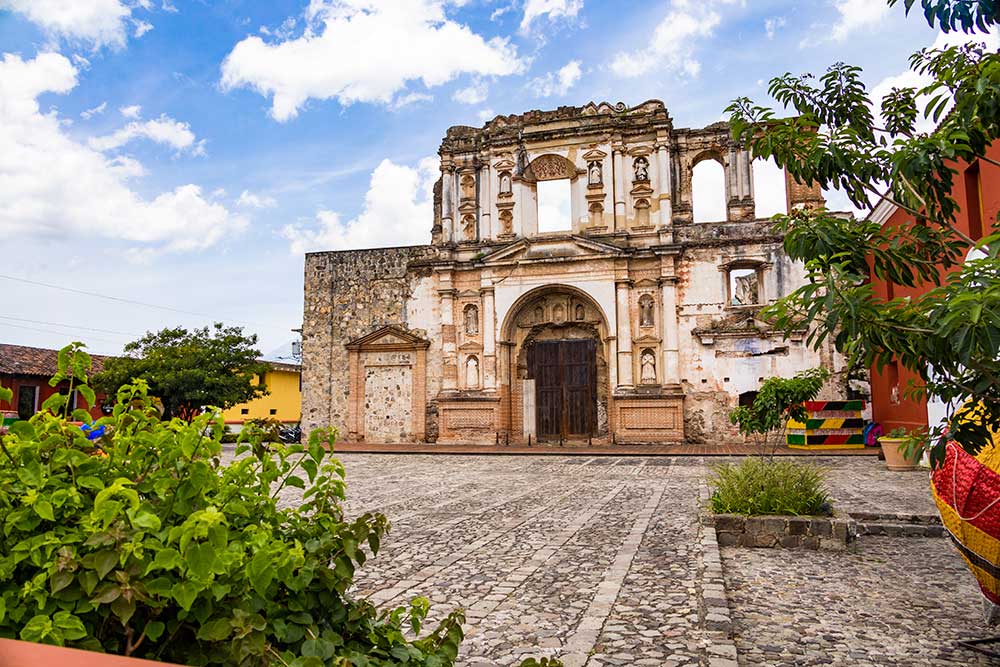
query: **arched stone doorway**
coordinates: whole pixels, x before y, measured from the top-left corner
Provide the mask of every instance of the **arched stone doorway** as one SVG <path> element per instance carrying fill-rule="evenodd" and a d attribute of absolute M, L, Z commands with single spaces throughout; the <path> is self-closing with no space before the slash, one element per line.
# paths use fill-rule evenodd
<path fill-rule="evenodd" d="M 512 441 L 540 440 L 544 442 L 583 441 L 606 438 L 609 434 L 610 399 L 609 350 L 609 328 L 603 311 L 591 297 L 579 289 L 563 285 L 553 285 L 538 288 L 524 295 L 512 306 L 501 330 L 503 349 L 500 373 L 505 428 Z"/>

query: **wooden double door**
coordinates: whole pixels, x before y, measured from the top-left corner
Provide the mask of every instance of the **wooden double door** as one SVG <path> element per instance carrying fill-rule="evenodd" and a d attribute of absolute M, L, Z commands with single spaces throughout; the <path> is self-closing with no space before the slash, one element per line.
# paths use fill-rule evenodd
<path fill-rule="evenodd" d="M 545 441 L 586 438 L 594 434 L 596 426 L 597 390 L 596 355 L 596 340 L 556 340 L 536 342 L 529 350 L 528 358 L 529 374 L 535 379 L 536 397 L 536 430 L 538 439 Z"/>

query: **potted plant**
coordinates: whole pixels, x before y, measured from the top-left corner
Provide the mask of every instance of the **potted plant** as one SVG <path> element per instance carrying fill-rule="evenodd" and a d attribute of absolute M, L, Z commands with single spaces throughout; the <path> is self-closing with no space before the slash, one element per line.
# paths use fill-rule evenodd
<path fill-rule="evenodd" d="M 922 448 L 911 444 L 913 440 L 912 435 L 903 427 L 892 429 L 887 435 L 879 436 L 879 442 L 883 453 L 887 468 L 892 471 L 907 471 L 919 469 L 919 462 L 922 452 Z"/>

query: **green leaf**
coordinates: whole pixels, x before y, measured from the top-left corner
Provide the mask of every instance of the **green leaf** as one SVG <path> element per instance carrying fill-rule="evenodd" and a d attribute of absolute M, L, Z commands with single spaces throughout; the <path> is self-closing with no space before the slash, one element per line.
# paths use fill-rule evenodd
<path fill-rule="evenodd" d="M 158 621 L 151 621 L 146 624 L 144 630 L 145 634 L 151 641 L 156 642 L 162 635 L 165 628 L 165 623 Z"/>
<path fill-rule="evenodd" d="M 86 401 L 89 408 L 94 408 L 96 405 L 96 398 L 94 390 L 86 384 L 77 385 L 77 389 Z"/>
<path fill-rule="evenodd" d="M 185 561 L 187 565 L 188 571 L 192 576 L 198 579 L 206 579 L 210 577 L 212 573 L 216 558 L 216 549 L 209 543 L 192 543 L 185 552 Z"/>
<path fill-rule="evenodd" d="M 49 578 L 50 588 L 50 592 L 54 594 L 66 588 L 71 583 L 74 581 L 74 573 L 67 571 L 57 571 Z"/>
<path fill-rule="evenodd" d="M 45 639 L 49 637 L 53 630 L 53 624 L 48 615 L 42 614 L 33 616 L 24 626 L 19 633 L 20 639 L 31 642 L 42 643 Z"/>
<path fill-rule="evenodd" d="M 121 595 L 121 589 L 118 584 L 112 583 L 105 583 L 98 587 L 91 598 L 92 604 L 106 604 L 111 603 L 118 599 Z"/>
<path fill-rule="evenodd" d="M 60 629 L 64 638 L 71 641 L 82 639 L 88 635 L 87 631 L 81 619 L 67 611 L 59 611 L 54 614 L 53 619 L 54 626 Z"/>
<path fill-rule="evenodd" d="M 232 633 L 232 626 L 229 619 L 224 618 L 212 620 L 201 626 L 196 635 L 198 639 L 210 641 L 220 641 L 225 639 Z"/>
<path fill-rule="evenodd" d="M 105 486 L 103 482 L 100 478 L 93 476 L 88 476 L 81 476 L 76 479 L 77 486 L 81 488 L 86 488 L 98 491 L 104 490 Z"/>
<path fill-rule="evenodd" d="M 52 504 L 46 500 L 40 500 L 35 502 L 32 507 L 39 517 L 51 521 L 55 520 Z"/>
<path fill-rule="evenodd" d="M 82 564 L 86 567 L 95 571 L 99 578 L 103 579 L 116 565 L 119 559 L 119 554 L 113 550 L 103 550 L 87 554 L 82 560 Z"/>
<path fill-rule="evenodd" d="M 119 619 L 124 626 L 127 626 L 136 609 L 136 602 L 134 597 L 130 597 L 120 596 L 111 603 L 111 609 Z"/>
<path fill-rule="evenodd" d="M 192 582 L 185 581 L 175 584 L 171 589 L 171 595 L 181 608 L 188 612 L 201 590 L 199 586 Z"/>
<path fill-rule="evenodd" d="M 148 511 L 139 509 L 132 518 L 131 521 L 134 527 L 152 531 L 158 531 L 161 526 L 160 518 L 156 515 Z"/>
<path fill-rule="evenodd" d="M 13 391 L 7 388 L 0 385 L 0 402 L 6 402 L 11 403 L 13 396 Z"/>

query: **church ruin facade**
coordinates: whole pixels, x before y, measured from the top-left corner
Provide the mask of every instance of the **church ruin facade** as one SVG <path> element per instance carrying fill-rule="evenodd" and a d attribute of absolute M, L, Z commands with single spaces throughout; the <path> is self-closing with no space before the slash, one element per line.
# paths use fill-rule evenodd
<path fill-rule="evenodd" d="M 369 442 L 574 443 L 614 444 L 707 441 L 732 431 L 726 415 L 741 400 L 747 400 L 766 378 L 822 365 L 839 372 L 843 361 L 830 350 L 813 351 L 799 338 L 786 339 L 756 318 L 760 309 L 803 282 L 803 268 L 787 258 L 769 220 L 756 219 L 751 158 L 722 122 L 703 129 L 676 129 L 662 102 L 650 101 L 632 108 L 605 103 L 497 117 L 480 128 L 452 126 L 440 146 L 441 177 L 436 186 L 430 245 L 315 253 L 306 255 L 303 337 L 303 427 L 337 426 L 344 438 Z M 692 177 L 696 166 L 706 160 L 720 164 L 724 175 L 725 220 L 694 222 Z M 787 207 L 822 205 L 821 192 L 786 177 Z M 548 230 L 552 211 L 539 196 L 561 187 L 569 204 L 554 217 L 562 229 Z"/>

